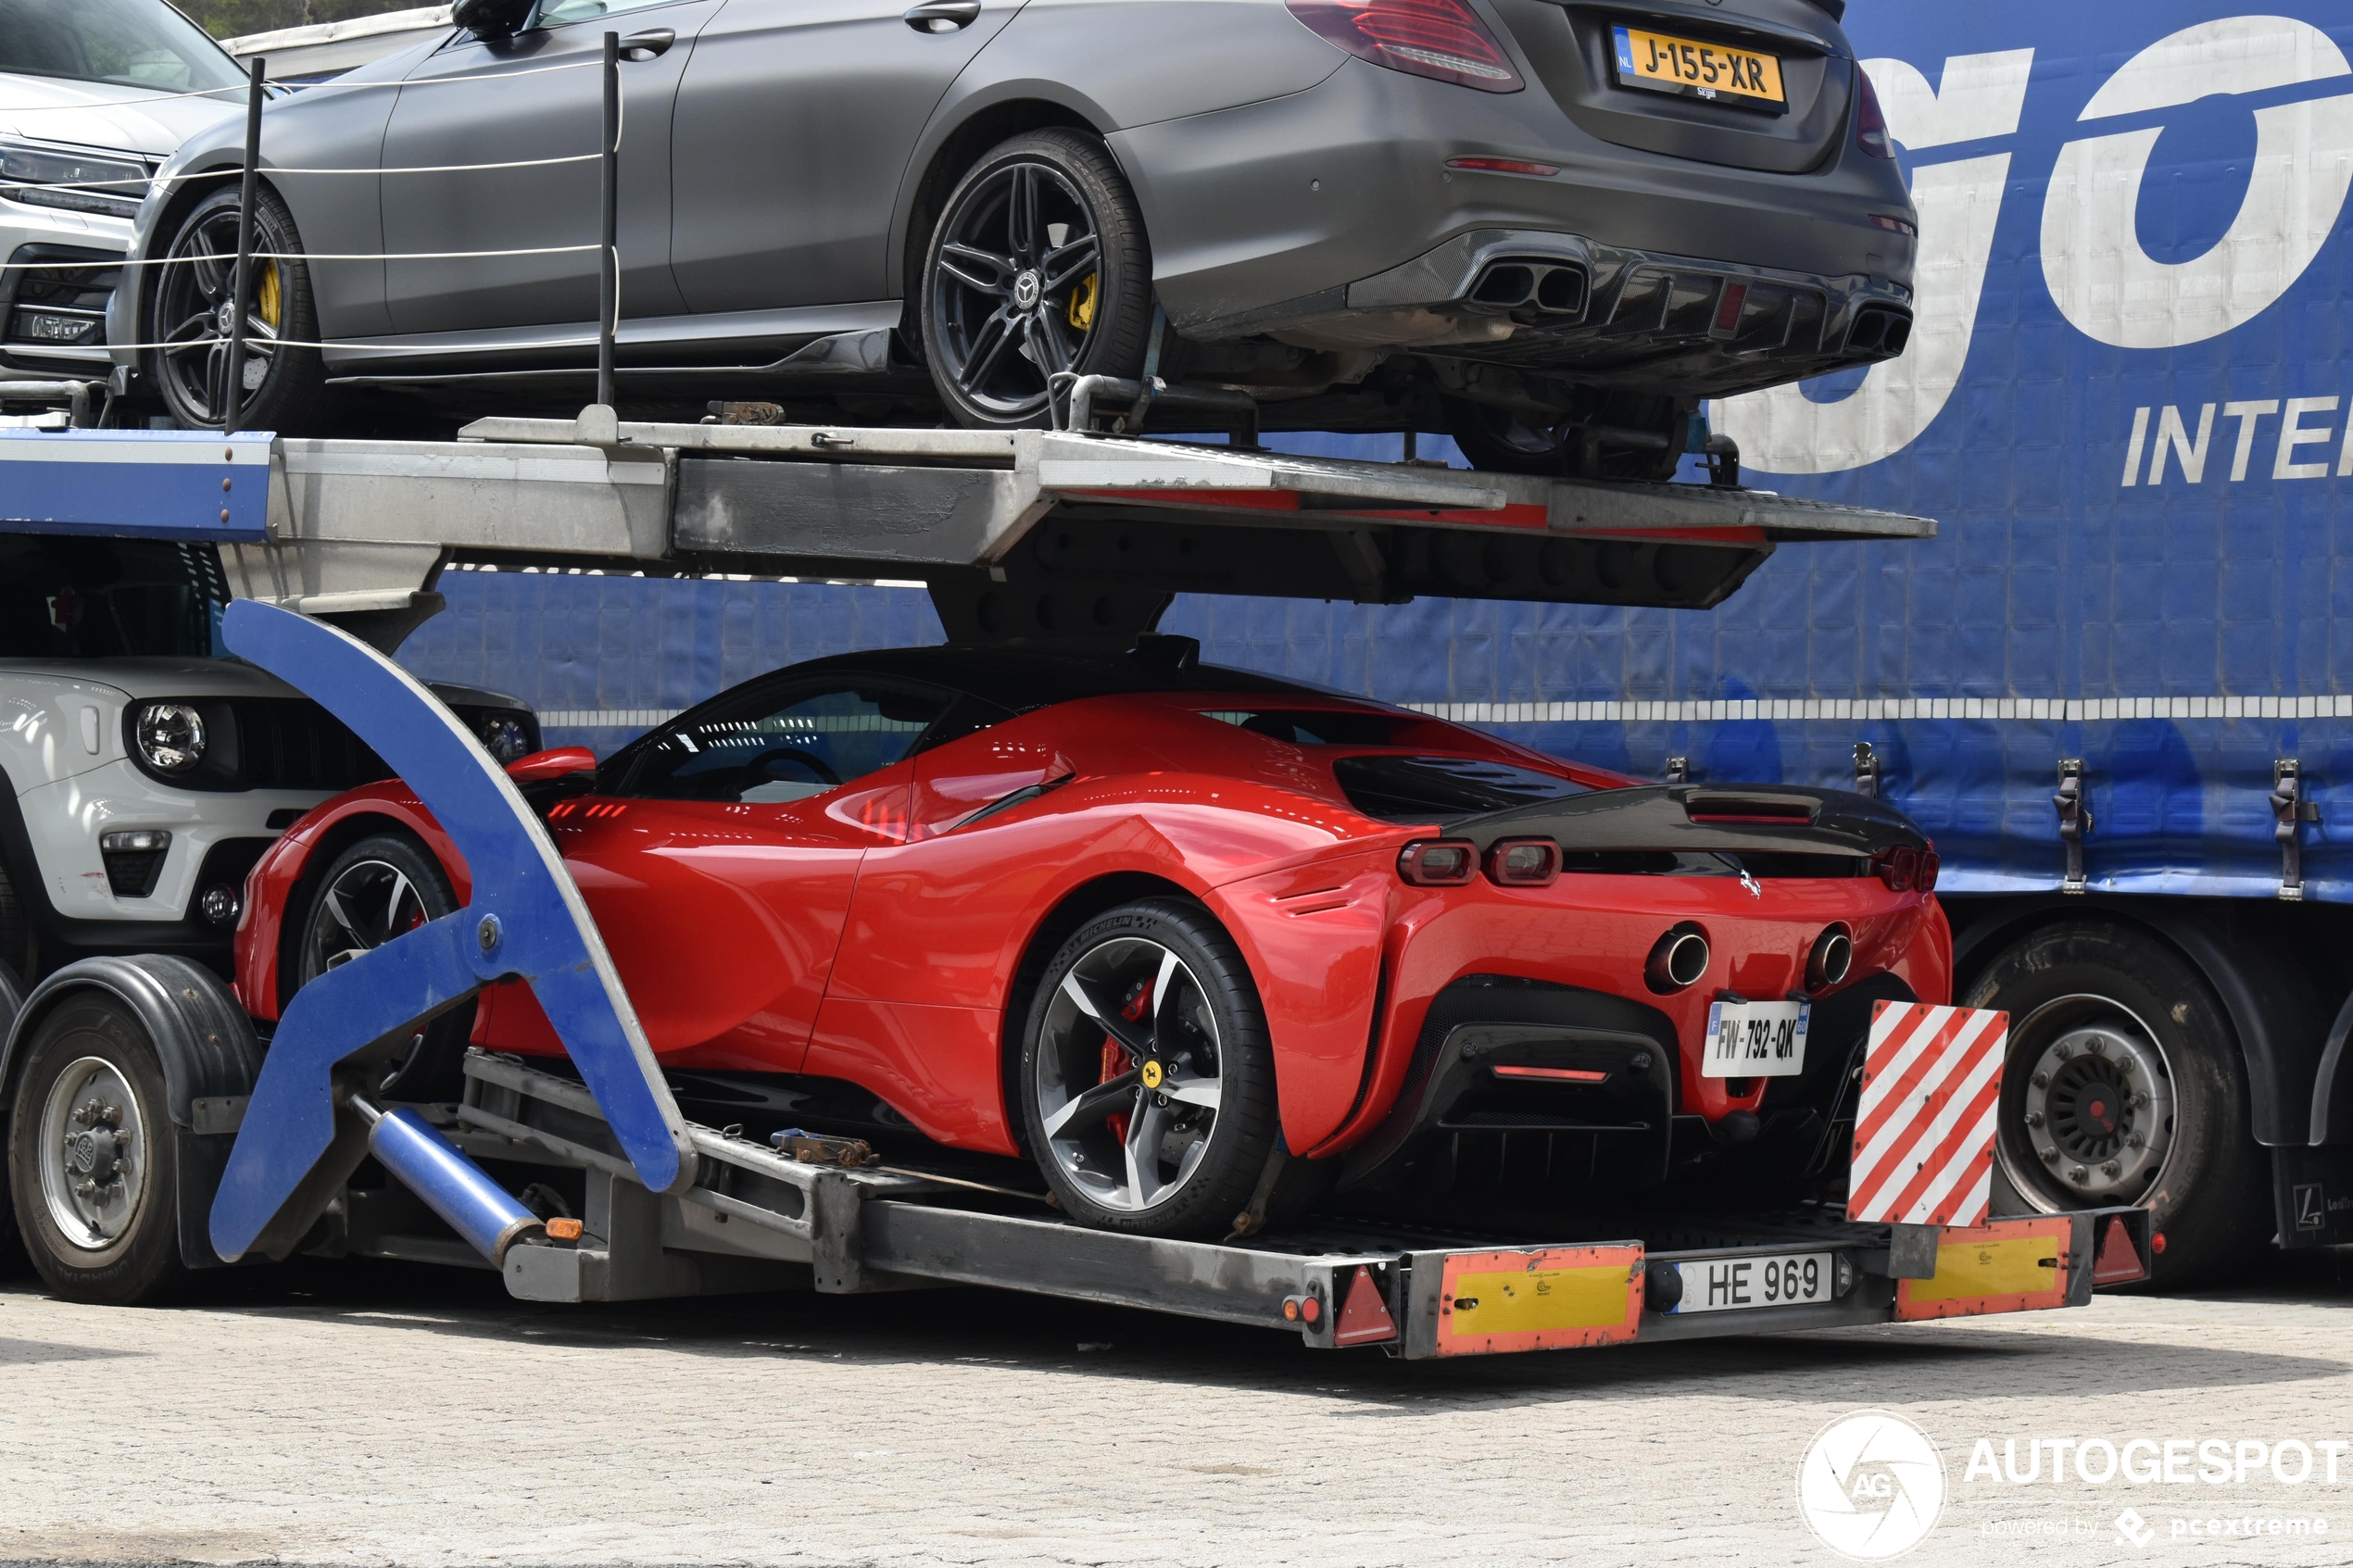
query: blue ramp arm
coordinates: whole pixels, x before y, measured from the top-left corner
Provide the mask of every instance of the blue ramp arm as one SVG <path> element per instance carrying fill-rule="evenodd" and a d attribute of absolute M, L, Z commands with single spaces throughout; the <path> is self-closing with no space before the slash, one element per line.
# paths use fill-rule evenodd
<path fill-rule="evenodd" d="M 456 844 L 472 875 L 471 904 L 331 970 L 295 995 L 273 1038 L 211 1211 L 214 1248 L 233 1261 L 260 1238 L 337 1138 L 332 1072 L 340 1063 L 387 1036 L 404 1036 L 490 982 L 513 975 L 528 982 L 646 1187 L 666 1193 L 692 1185 L 695 1162 L 685 1124 L 585 903 L 535 813 L 480 745 L 426 689 L 378 652 L 334 628 L 272 607 L 241 599 L 229 607 L 221 632 L 232 651 L 295 685 L 343 721 L 401 776 Z"/>

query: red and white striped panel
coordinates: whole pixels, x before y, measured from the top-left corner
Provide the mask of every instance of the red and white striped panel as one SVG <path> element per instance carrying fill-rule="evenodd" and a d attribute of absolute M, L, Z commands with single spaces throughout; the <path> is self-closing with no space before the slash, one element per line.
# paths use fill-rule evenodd
<path fill-rule="evenodd" d="M 1855 1135 L 1847 1215 L 1856 1222 L 1972 1226 L 1986 1219 L 2000 1079 L 2009 1020 L 2002 1011 L 1881 1001 L 1876 1008 L 1869 1035 Z"/>

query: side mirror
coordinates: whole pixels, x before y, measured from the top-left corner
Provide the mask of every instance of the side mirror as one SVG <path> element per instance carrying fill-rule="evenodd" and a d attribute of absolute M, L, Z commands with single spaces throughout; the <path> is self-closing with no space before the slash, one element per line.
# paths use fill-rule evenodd
<path fill-rule="evenodd" d="M 518 784 L 547 781 L 580 772 L 594 772 L 598 766 L 594 752 L 585 746 L 568 746 L 539 751 L 508 763 L 506 772 Z"/>
<path fill-rule="evenodd" d="M 492 39 L 509 37 L 523 26 L 534 7 L 535 0 L 455 0 L 451 19 L 456 26 L 478 38 Z"/>

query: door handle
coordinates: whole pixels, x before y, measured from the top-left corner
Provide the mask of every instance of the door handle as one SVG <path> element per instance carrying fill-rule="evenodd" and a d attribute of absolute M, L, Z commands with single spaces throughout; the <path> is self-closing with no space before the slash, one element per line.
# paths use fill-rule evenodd
<path fill-rule="evenodd" d="M 668 51 L 675 42 L 676 34 L 673 29 L 656 28 L 631 34 L 619 42 L 619 52 L 624 59 L 640 62 L 656 58 Z"/>
<path fill-rule="evenodd" d="M 905 13 L 904 19 L 910 27 L 920 32 L 943 33 L 960 30 L 977 19 L 982 9 L 980 0 L 925 0 Z"/>

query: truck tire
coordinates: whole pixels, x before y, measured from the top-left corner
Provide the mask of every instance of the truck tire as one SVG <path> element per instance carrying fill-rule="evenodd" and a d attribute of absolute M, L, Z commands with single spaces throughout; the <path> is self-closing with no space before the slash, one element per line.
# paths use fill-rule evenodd
<path fill-rule="evenodd" d="M 166 1082 L 157 1053 L 136 1013 L 115 997 L 82 992 L 59 1002 L 23 1045 L 25 1059 L 16 1080 L 8 1128 L 8 1175 L 18 1232 L 37 1271 L 54 1292 L 69 1300 L 107 1305 L 143 1304 L 168 1298 L 187 1278 L 178 1241 L 178 1143 L 168 1113 Z"/>
<path fill-rule="evenodd" d="M 1996 1133 L 1995 1212 L 2028 1213 L 2127 1204 L 2145 1205 L 2162 1239 L 2152 1285 L 2170 1287 L 2212 1278 L 2252 1253 L 2271 1232 L 2266 1162 L 2251 1134 L 2248 1088 L 2236 1038 L 2221 1005 L 2196 970 L 2173 947 L 2131 924 L 2086 918 L 2043 926 L 1993 959 L 1963 998 L 1968 1006 L 2005 1010 L 2011 1019 Z"/>

